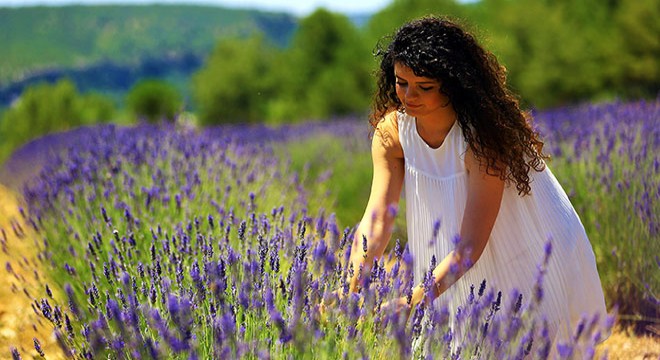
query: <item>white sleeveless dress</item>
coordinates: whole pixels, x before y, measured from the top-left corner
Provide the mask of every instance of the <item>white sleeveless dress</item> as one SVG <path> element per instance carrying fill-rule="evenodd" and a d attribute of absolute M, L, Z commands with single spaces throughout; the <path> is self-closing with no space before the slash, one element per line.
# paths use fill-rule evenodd
<path fill-rule="evenodd" d="M 514 288 L 521 292 L 527 301 L 531 300 L 539 264 L 543 261 L 546 243 L 551 240 L 552 252 L 543 281 L 544 296 L 540 309 L 548 319 L 551 340 L 565 339 L 572 333 L 582 316 L 590 316 L 598 312 L 602 320 L 606 315 L 604 298 L 593 252 L 583 226 L 566 194 L 547 166 L 543 172 L 530 171 L 531 194 L 519 197 L 515 186 L 505 186 L 501 207 L 488 242 L 480 258 L 439 300 L 444 298 L 453 308 L 466 300 L 472 284 L 477 288 L 485 278 L 488 286 L 503 291 L 503 305 L 508 303 L 507 297 Z M 405 194 L 409 249 L 413 255 L 415 282 L 419 283 L 429 268 L 432 256 L 436 257 L 438 263 L 455 248 L 453 239 L 459 234 L 467 197 L 467 176 L 464 159 L 467 148 L 459 123 L 455 122 L 441 146 L 435 149 L 428 146 L 418 133 L 415 118 L 400 111 L 397 115 L 400 141 L 405 157 Z M 437 237 L 433 240 L 434 224 L 440 222 Z"/>

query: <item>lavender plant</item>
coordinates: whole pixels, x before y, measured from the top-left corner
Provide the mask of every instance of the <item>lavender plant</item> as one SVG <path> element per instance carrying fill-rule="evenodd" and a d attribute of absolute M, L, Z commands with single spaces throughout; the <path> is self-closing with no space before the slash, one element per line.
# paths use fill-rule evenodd
<path fill-rule="evenodd" d="M 514 289 L 491 289 L 487 283 L 475 284 L 467 303 L 456 309 L 441 304 L 416 307 L 410 314 L 385 311 L 387 301 L 407 295 L 412 285 L 412 257 L 401 242 L 363 278 L 360 293 L 348 294 L 346 280 L 352 268 L 347 264 L 352 245 L 352 228 L 340 226 L 335 217 L 332 190 L 325 176 L 314 176 L 315 183 L 306 182 L 274 148 L 272 143 L 312 139 L 322 133 L 347 141 L 366 141 L 366 128 L 357 122 L 337 122 L 276 129 L 234 126 L 199 131 L 168 126 L 141 126 L 130 128 L 107 126 L 90 128 L 61 156 L 53 159 L 25 190 L 30 224 L 38 236 L 39 256 L 49 275 L 45 289 L 57 288 L 62 296 L 48 294 L 32 299 L 35 311 L 53 324 L 56 339 L 66 354 L 80 358 L 382 358 L 388 356 L 427 358 L 545 358 L 552 350 L 561 358 L 593 353 L 593 345 L 603 338 L 594 319 L 586 318 L 570 340 L 553 348 L 548 341 L 547 327 L 537 309 L 542 296 L 524 300 Z M 553 122 L 553 113 L 537 115 L 552 143 L 563 136 L 561 121 Z M 339 290 L 344 296 L 332 308 L 319 306 Z M 634 146 L 657 147 L 657 128 L 652 143 L 639 139 Z M 590 232 L 599 260 L 603 255 L 603 247 Z M 553 149 L 560 162 L 565 156 L 566 144 Z M 578 207 L 590 200 L 579 199 L 580 188 L 571 193 Z M 658 185 L 657 166 L 649 183 Z M 359 146 L 354 150 L 363 155 L 368 147 Z M 578 157 L 565 164 L 581 164 Z M 600 129 L 595 117 L 593 129 Z M 568 136 L 560 143 L 570 144 Z M 38 338 L 34 348 L 41 350 Z"/>

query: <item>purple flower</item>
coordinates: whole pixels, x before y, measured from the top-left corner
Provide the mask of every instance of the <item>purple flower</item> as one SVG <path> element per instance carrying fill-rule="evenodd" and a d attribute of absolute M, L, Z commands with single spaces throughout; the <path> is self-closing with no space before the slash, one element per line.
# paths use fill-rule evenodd
<path fill-rule="evenodd" d="M 429 268 L 429 270 L 424 274 L 423 285 L 425 296 L 426 297 L 435 297 L 435 293 L 436 289 L 435 280 L 433 273 L 433 268 Z"/>
<path fill-rule="evenodd" d="M 552 239 L 550 236 L 548 240 L 545 244 L 544 249 L 544 259 L 543 264 L 546 265 L 548 264 L 549 258 L 552 252 Z"/>
<path fill-rule="evenodd" d="M 430 240 L 429 246 L 433 247 L 434 246 L 435 246 L 441 225 L 441 223 L 440 219 L 436 219 L 433 224 L 433 228 L 431 242 Z"/>
<path fill-rule="evenodd" d="M 52 309 L 49 303 L 46 299 L 42 299 L 41 302 L 41 306 L 40 306 L 42 313 L 46 319 L 51 320 L 49 321 L 54 321 L 52 315 Z"/>
<path fill-rule="evenodd" d="M 111 346 L 113 350 L 119 353 L 121 353 L 124 348 L 125 348 L 125 344 L 124 340 L 119 337 L 117 337 L 111 341 Z"/>
<path fill-rule="evenodd" d="M 458 274 L 458 273 L 460 269 L 458 262 L 452 260 L 450 263 L 449 270 L 450 274 L 454 275 Z"/>
<path fill-rule="evenodd" d="M 37 352 L 40 356 L 44 357 L 45 355 L 42 348 L 40 343 L 36 337 L 34 338 L 33 339 L 34 347 Z"/>
<path fill-rule="evenodd" d="M 271 320 L 276 326 L 280 331 L 279 339 L 281 343 L 285 344 L 293 339 L 293 337 L 291 333 L 287 327 L 285 322 L 281 315 L 277 310 L 273 309 L 273 310 L 269 312 L 270 318 Z"/>
<path fill-rule="evenodd" d="M 459 246 L 457 245 L 461 242 L 461 238 L 459 234 L 457 234 L 453 236 L 451 240 L 454 247 Z"/>
<path fill-rule="evenodd" d="M 241 307 L 245 309 L 248 309 L 250 304 L 250 299 L 249 295 L 251 287 L 250 288 L 249 282 L 246 281 L 241 284 L 241 290 L 239 294 L 238 302 Z"/>
<path fill-rule="evenodd" d="M 543 300 L 544 296 L 543 285 L 544 273 L 544 269 L 540 268 L 539 267 L 536 277 L 536 281 L 534 287 L 534 297 L 536 304 L 540 304 Z"/>
<path fill-rule="evenodd" d="M 478 295 L 479 297 L 483 296 L 484 292 L 486 288 L 486 279 L 483 279 L 481 283 L 478 291 Z"/>
<path fill-rule="evenodd" d="M 393 204 L 389 204 L 391 205 L 388 205 L 387 210 L 390 217 L 395 217 L 398 213 L 398 206 Z"/>
<path fill-rule="evenodd" d="M 73 327 L 67 314 L 65 314 L 65 329 L 67 332 L 67 336 L 68 334 L 69 338 L 73 338 L 74 336 Z"/>
<path fill-rule="evenodd" d="M 409 249 L 407 244 L 402 254 L 402 258 L 404 265 L 405 263 L 406 268 L 411 269 L 412 267 L 413 261 L 413 257 Z"/>
<path fill-rule="evenodd" d="M 120 327 L 124 324 L 121 318 L 121 311 L 119 307 L 119 304 L 113 299 L 109 299 L 106 303 L 106 315 L 109 320 L 110 320 L 114 319 Z"/>
<path fill-rule="evenodd" d="M 613 308 L 613 313 L 606 316 L 605 325 L 605 329 L 609 330 L 612 329 L 616 321 L 616 317 L 615 315 L 618 310 L 619 309 L 615 306 L 614 310 Z"/>
<path fill-rule="evenodd" d="M 342 251 L 348 243 L 350 247 L 351 242 L 349 242 L 349 235 L 351 232 L 352 231 L 348 228 L 345 228 L 343 234 L 339 247 Z"/>
<path fill-rule="evenodd" d="M 147 349 L 147 353 L 149 354 L 152 359 L 157 359 L 159 358 L 157 346 L 154 343 L 152 339 L 148 338 L 146 338 L 144 344 Z"/>
<path fill-rule="evenodd" d="M 518 294 L 516 302 L 513 308 L 513 312 L 516 313 L 517 313 L 520 311 L 522 304 L 523 295 L 522 294 Z"/>
<path fill-rule="evenodd" d="M 105 207 L 101 207 L 101 211 L 104 221 L 109 225 L 111 225 L 111 221 L 108 215 L 107 214 Z"/>
<path fill-rule="evenodd" d="M 191 266 L 190 273 L 191 279 L 197 288 L 198 292 L 202 298 L 203 299 L 204 299 L 205 291 L 205 287 L 203 283 L 203 280 L 198 261 L 196 258 Z"/>
<path fill-rule="evenodd" d="M 239 226 L 238 233 L 238 237 L 242 244 L 245 240 L 245 234 L 247 223 L 244 221 L 242 221 Z"/>
<path fill-rule="evenodd" d="M 425 311 L 425 306 L 422 302 L 415 307 L 413 311 L 412 326 L 412 336 L 415 338 L 420 336 L 422 331 L 422 321 L 424 317 Z"/>
<path fill-rule="evenodd" d="M 573 340 L 577 342 L 584 332 L 586 324 L 586 318 L 584 313 L 575 329 L 575 332 L 573 336 Z"/>
<path fill-rule="evenodd" d="M 11 346 L 10 345 L 10 349 L 12 356 L 13 360 L 20 360 L 22 359 L 19 352 L 15 347 Z"/>
<path fill-rule="evenodd" d="M 67 296 L 69 308 L 74 315 L 78 317 L 82 316 L 81 315 L 77 303 L 75 299 L 75 295 L 73 289 L 70 284 L 66 283 L 64 289 L 65 287 L 65 292 Z"/>
<path fill-rule="evenodd" d="M 360 306 L 360 296 L 356 293 L 352 293 L 349 295 L 348 302 L 349 307 L 348 310 L 348 314 L 350 319 L 354 321 L 358 320 L 361 314 L 362 309 Z"/>
<path fill-rule="evenodd" d="M 328 250 L 327 245 L 323 238 L 319 240 L 312 254 L 314 260 L 317 261 L 323 259 Z"/>
<path fill-rule="evenodd" d="M 547 319 L 543 319 L 542 326 L 540 333 L 540 339 L 537 339 L 537 342 L 541 343 L 542 345 L 538 347 L 537 354 L 537 358 L 544 359 L 548 359 L 551 349 L 552 339 L 550 339 Z"/>
<path fill-rule="evenodd" d="M 233 313 L 230 311 L 225 311 L 221 318 L 221 324 L 223 332 L 226 338 L 234 338 L 236 331 L 236 320 Z"/>
<path fill-rule="evenodd" d="M 571 357 L 573 353 L 573 347 L 571 344 L 565 343 L 558 343 L 556 347 L 560 358 L 567 359 L 571 358 Z"/>

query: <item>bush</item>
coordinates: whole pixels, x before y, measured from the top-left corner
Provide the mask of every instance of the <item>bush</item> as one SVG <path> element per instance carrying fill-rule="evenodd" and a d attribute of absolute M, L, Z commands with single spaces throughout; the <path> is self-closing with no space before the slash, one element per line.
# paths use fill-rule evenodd
<path fill-rule="evenodd" d="M 127 96 L 127 104 L 128 108 L 137 119 L 151 122 L 155 122 L 161 120 L 174 121 L 175 117 L 182 109 L 183 102 L 180 95 L 175 87 L 163 81 L 157 80 L 144 80 L 137 83 L 131 90 Z"/>
<path fill-rule="evenodd" d="M 268 100 L 272 98 L 276 84 L 271 83 L 272 71 L 278 71 L 272 68 L 272 58 L 276 51 L 267 44 L 261 36 L 255 36 L 248 39 L 230 39 L 219 42 L 203 68 L 193 77 L 193 88 L 196 104 L 199 110 L 200 123 L 208 125 L 230 123 L 253 122 L 263 121 Z"/>
<path fill-rule="evenodd" d="M 16 148 L 30 140 L 52 132 L 63 131 L 77 126 L 94 124 L 111 120 L 115 112 L 115 107 L 111 100 L 99 94 L 79 94 L 73 83 L 68 80 L 61 80 L 54 84 L 40 84 L 27 88 L 14 105 L 5 111 L 0 122 L 0 164 L 4 161 Z"/>

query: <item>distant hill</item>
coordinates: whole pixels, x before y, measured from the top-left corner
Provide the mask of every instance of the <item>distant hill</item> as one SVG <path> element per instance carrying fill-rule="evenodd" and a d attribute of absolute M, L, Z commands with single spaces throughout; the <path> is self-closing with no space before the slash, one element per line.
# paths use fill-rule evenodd
<path fill-rule="evenodd" d="M 220 38 L 234 36 L 242 36 L 261 31 L 273 42 L 283 46 L 288 42 L 297 26 L 297 19 L 289 14 L 193 5 L 113 5 L 91 6 L 74 5 L 57 7 L 38 6 L 34 7 L 0 8 L 0 47 L 2 54 L 0 65 L 0 92 L 12 87 L 14 92 L 24 84 L 41 79 L 48 80 L 62 73 L 75 77 L 81 73 L 92 73 L 105 66 L 138 76 L 144 72 L 155 71 L 162 75 L 162 69 L 149 69 L 154 63 L 161 64 L 173 63 L 186 71 L 198 64 Z"/>

